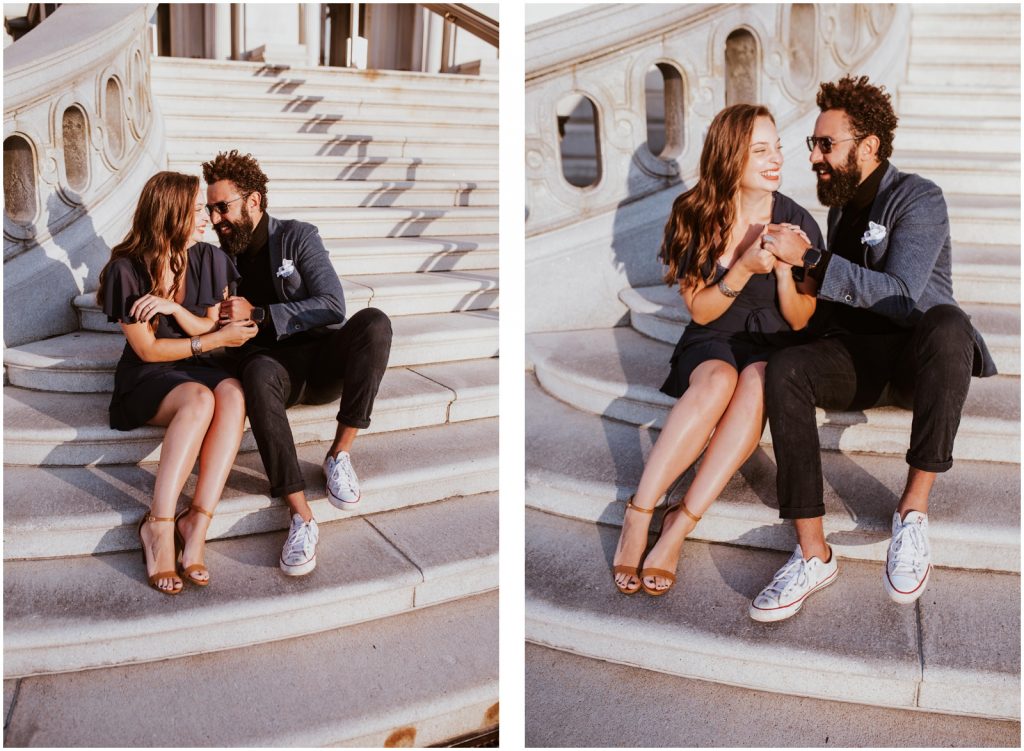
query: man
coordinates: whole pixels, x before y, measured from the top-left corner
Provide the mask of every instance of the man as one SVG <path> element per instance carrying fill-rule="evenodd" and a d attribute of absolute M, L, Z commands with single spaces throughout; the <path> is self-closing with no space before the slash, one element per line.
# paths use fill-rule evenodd
<path fill-rule="evenodd" d="M 280 567 L 287 575 L 304 575 L 315 569 L 318 529 L 304 493 L 305 485 L 285 409 L 297 403 L 322 404 L 340 399 L 336 435 L 324 461 L 328 500 L 338 508 L 352 508 L 361 499 L 358 480 L 349 455 L 358 430 L 369 426 L 374 400 L 389 357 L 392 333 L 389 318 L 377 309 L 361 310 L 346 321 L 343 289 L 315 227 L 296 220 L 278 220 L 267 214 L 267 178 L 253 157 L 233 150 L 203 164 L 209 214 L 222 248 L 232 256 L 241 276 L 236 295 L 221 302 L 220 323 L 250 319 L 259 323 L 259 334 L 237 350 L 227 350 L 222 360 L 228 370 L 238 375 L 245 391 L 247 413 L 274 496 L 283 498 L 292 512 L 291 527 L 280 558 Z"/>
<path fill-rule="evenodd" d="M 863 78 L 846 77 L 836 83 L 822 83 L 817 98 L 820 114 L 808 142 L 819 200 L 828 207 L 828 249 L 813 248 L 789 228 L 769 224 L 763 242 L 777 257 L 817 277 L 822 337 L 811 343 L 779 351 L 767 363 L 766 403 L 778 468 L 777 487 L 781 518 L 793 519 L 799 543 L 793 555 L 749 606 L 752 619 L 773 622 L 795 615 L 809 595 L 835 581 L 838 566 L 824 536 L 822 469 L 814 409 L 863 410 L 884 402 L 913 409 L 907 481 L 893 519 L 883 585 L 892 600 L 911 604 L 924 592 L 931 570 L 928 536 L 928 498 L 936 474 L 951 468 L 953 443 L 972 375 L 986 377 L 997 372 L 985 344 L 952 296 L 950 222 L 941 189 L 918 175 L 902 173 L 888 162 L 897 121 L 888 93 Z"/>

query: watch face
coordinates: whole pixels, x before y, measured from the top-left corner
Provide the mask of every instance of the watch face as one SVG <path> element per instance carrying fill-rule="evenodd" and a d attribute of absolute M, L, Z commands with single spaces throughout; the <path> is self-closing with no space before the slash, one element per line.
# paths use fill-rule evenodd
<path fill-rule="evenodd" d="M 810 248 L 804 253 L 803 260 L 803 265 L 807 268 L 814 268 L 819 264 L 822 258 L 822 254 L 821 251 L 815 248 Z"/>
<path fill-rule="evenodd" d="M 252 310 L 251 316 L 251 320 L 257 323 L 262 323 L 265 317 L 265 308 L 261 307 L 257 307 Z"/>

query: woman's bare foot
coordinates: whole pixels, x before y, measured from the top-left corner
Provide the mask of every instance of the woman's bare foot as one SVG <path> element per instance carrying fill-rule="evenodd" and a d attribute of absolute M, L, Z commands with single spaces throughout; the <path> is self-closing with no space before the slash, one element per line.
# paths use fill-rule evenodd
<path fill-rule="evenodd" d="M 147 520 L 141 527 L 140 532 L 146 563 L 147 580 L 158 572 L 175 572 L 176 556 L 176 548 L 174 543 L 173 528 L 171 521 L 152 521 L 148 515 Z M 183 585 L 182 580 L 176 576 L 158 578 L 155 583 L 156 588 L 165 592 L 175 592 L 180 591 Z"/>
<path fill-rule="evenodd" d="M 204 567 L 191 571 L 187 577 L 195 583 L 202 585 L 208 583 L 210 579 L 209 571 L 205 567 L 205 542 L 211 519 L 192 505 L 177 521 L 177 526 L 184 543 L 181 562 L 182 570 L 187 570 L 189 566 L 198 565 Z"/>
<path fill-rule="evenodd" d="M 613 570 L 619 566 L 638 569 L 648 542 L 648 531 L 653 511 L 634 505 L 631 498 L 626 509 L 621 533 L 613 560 Z M 624 593 L 630 594 L 639 590 L 641 583 L 637 574 L 616 570 L 614 579 L 617 588 Z"/>
<path fill-rule="evenodd" d="M 676 507 L 676 509 L 667 514 L 662 524 L 662 529 L 656 543 L 644 561 L 645 568 L 673 571 L 677 568 L 682 546 L 687 536 L 696 526 L 697 522 L 684 513 L 681 507 Z M 663 576 L 644 576 L 644 582 L 650 590 L 668 590 L 675 582 Z"/>

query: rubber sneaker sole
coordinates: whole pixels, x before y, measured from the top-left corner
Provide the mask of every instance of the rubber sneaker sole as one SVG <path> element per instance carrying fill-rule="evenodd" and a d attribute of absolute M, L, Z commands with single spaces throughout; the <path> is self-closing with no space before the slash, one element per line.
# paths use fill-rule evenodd
<path fill-rule="evenodd" d="M 806 593 L 798 600 L 787 606 L 769 609 L 758 608 L 751 602 L 749 609 L 749 615 L 753 620 L 764 623 L 781 621 L 790 618 L 799 612 L 803 604 L 809 596 L 833 583 L 837 579 L 838 567 L 831 575 Z"/>
<path fill-rule="evenodd" d="M 309 573 L 316 568 L 316 560 L 315 555 L 310 560 L 304 563 L 296 565 L 292 565 L 286 564 L 283 560 L 279 559 L 279 566 L 283 573 L 289 576 L 301 576 Z"/>
<path fill-rule="evenodd" d="M 358 504 L 361 499 L 361 493 L 354 501 L 346 501 L 334 495 L 328 487 L 326 494 L 329 501 L 333 506 L 342 510 L 346 510 L 351 509 L 358 505 Z"/>
<path fill-rule="evenodd" d="M 910 591 L 903 591 L 896 588 L 890 580 L 888 573 L 887 566 L 883 571 L 883 583 L 886 591 L 891 600 L 899 604 L 910 604 L 918 600 L 925 590 L 932 570 L 932 566 L 930 563 L 923 578 L 916 588 Z"/>

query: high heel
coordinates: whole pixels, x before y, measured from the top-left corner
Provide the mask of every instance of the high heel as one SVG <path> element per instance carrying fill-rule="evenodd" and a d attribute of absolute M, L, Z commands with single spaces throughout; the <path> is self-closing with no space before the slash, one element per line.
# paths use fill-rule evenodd
<path fill-rule="evenodd" d="M 148 582 L 150 586 L 165 595 L 177 595 L 183 590 L 183 581 L 178 577 L 177 572 L 173 571 L 166 571 L 158 572 L 148 577 Z M 165 517 L 156 517 L 148 514 L 140 521 L 139 528 L 139 536 L 142 549 L 141 551 L 145 569 L 148 575 L 148 568 L 149 569 L 145 543 L 142 537 L 142 528 L 148 522 L 174 522 L 175 518 Z M 166 589 L 159 587 L 157 583 L 160 579 L 171 579 L 176 582 L 176 586 L 171 589 Z"/>
<path fill-rule="evenodd" d="M 640 561 L 638 560 L 636 566 L 620 565 L 614 565 L 612 570 L 613 576 L 613 580 L 619 574 L 626 574 L 630 576 L 638 576 L 638 568 Z M 636 506 L 633 502 L 634 496 L 632 495 L 627 503 L 625 514 L 631 510 L 650 515 L 654 513 L 654 509 L 646 509 Z M 640 590 L 642 584 L 642 580 L 633 588 L 629 588 L 622 586 L 615 582 L 616 588 L 622 593 L 628 595 L 634 594 Z"/>
<path fill-rule="evenodd" d="M 183 568 L 179 568 L 180 575 L 196 586 L 204 587 L 209 585 L 210 581 L 209 570 L 203 563 L 197 563 Z M 192 511 L 205 515 L 212 520 L 213 514 L 204 509 L 193 504 L 178 514 L 174 519 L 174 530 L 176 541 L 181 552 L 181 562 L 183 563 L 184 557 L 185 541 L 177 522 Z M 206 579 L 197 579 L 192 575 L 198 573 L 206 573 Z"/>
<path fill-rule="evenodd" d="M 671 590 L 676 580 L 676 572 L 655 568 L 645 568 L 640 571 L 640 587 L 650 596 L 662 596 Z M 665 528 L 669 514 L 679 510 L 698 524 L 702 517 L 695 515 L 687 509 L 683 502 L 679 502 L 665 510 L 662 520 L 661 529 L 659 533 L 659 539 Z M 660 589 L 648 586 L 643 579 L 655 576 L 669 580 L 668 588 Z"/>

